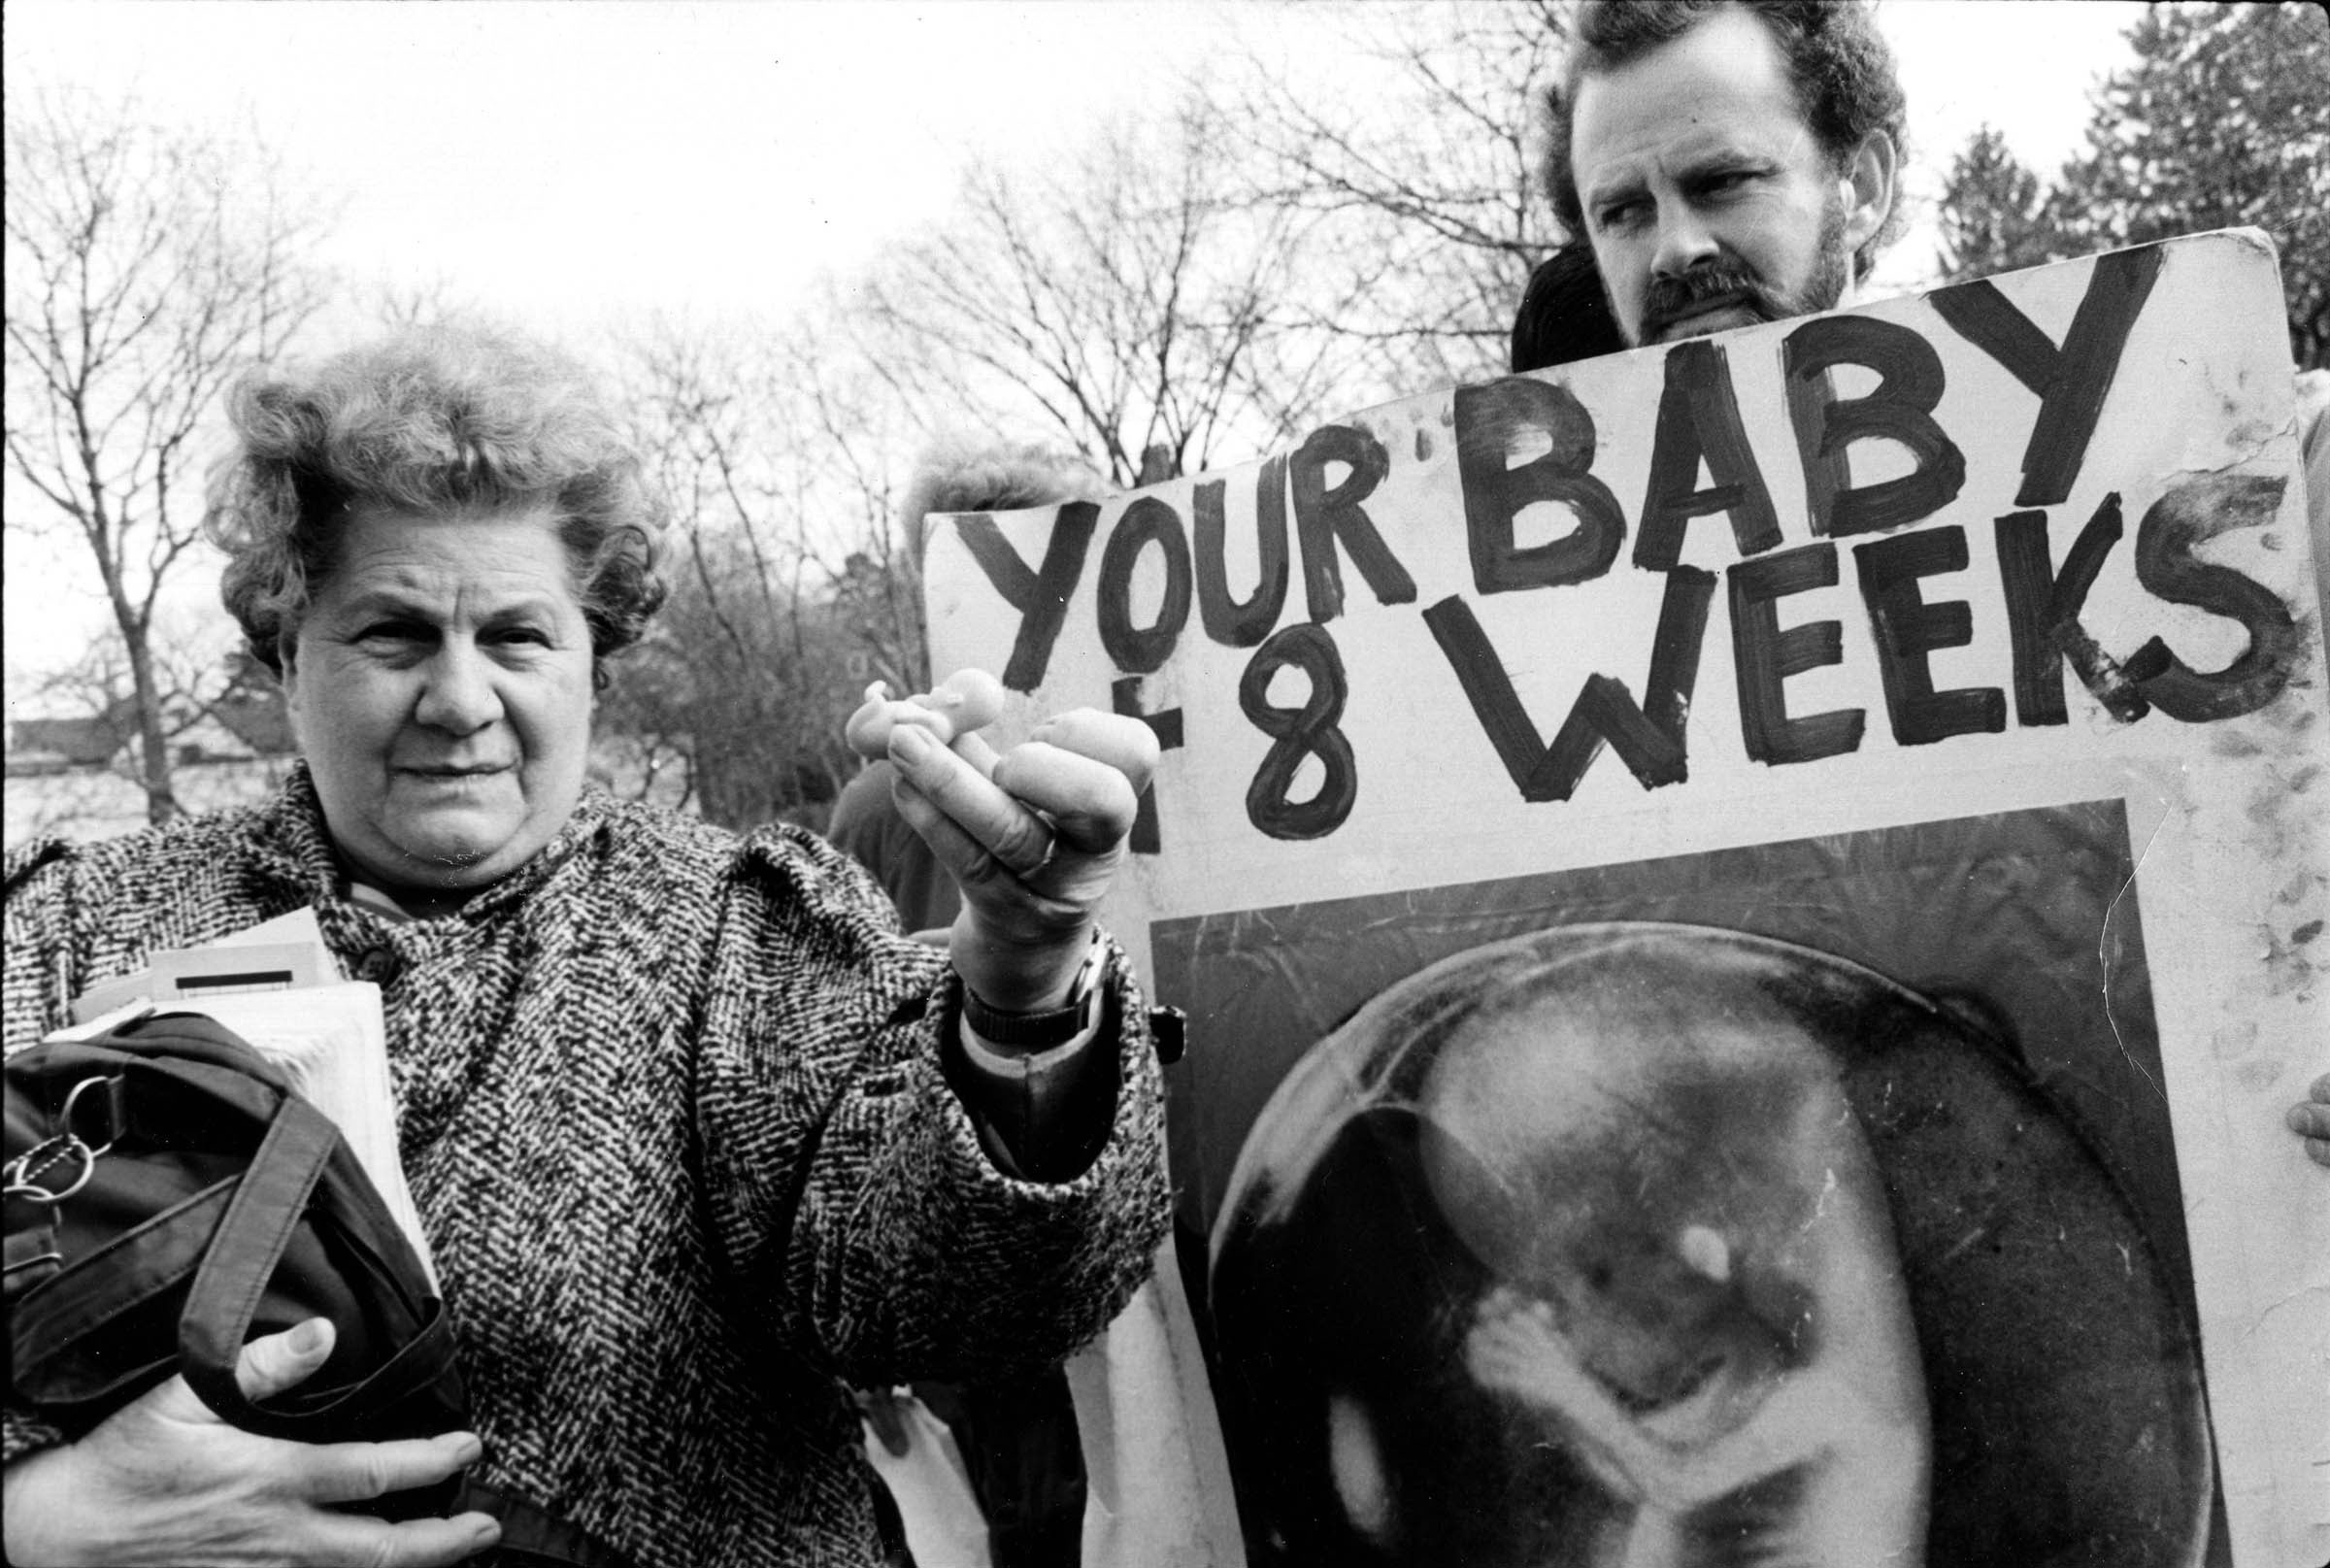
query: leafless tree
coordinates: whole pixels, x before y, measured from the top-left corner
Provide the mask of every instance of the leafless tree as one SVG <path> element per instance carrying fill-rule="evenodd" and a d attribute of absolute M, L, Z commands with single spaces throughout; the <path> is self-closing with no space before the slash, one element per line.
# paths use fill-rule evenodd
<path fill-rule="evenodd" d="M 923 681 L 917 576 L 889 515 L 892 481 L 907 447 L 884 389 L 808 329 L 713 331 L 663 321 L 634 336 L 630 377 L 640 443 L 654 462 L 674 513 L 668 568 L 675 591 L 647 646 L 618 669 L 601 731 L 636 751 L 649 769 L 678 768 L 695 804 L 711 818 L 742 826 L 781 817 L 814 820 L 856 764 L 841 742 L 842 721 L 871 678 L 909 687 Z"/>
<path fill-rule="evenodd" d="M 323 279 L 305 254 L 327 221 L 320 208 L 297 195 L 279 159 L 250 140 L 151 127 L 81 97 L 15 92 L 6 110 L 6 472 L 41 504 L 9 507 L 10 528 L 70 527 L 88 546 L 128 664 L 137 722 L 140 777 L 151 821 L 175 815 L 166 695 L 152 646 L 158 598 L 199 544 L 202 492 L 197 440 L 226 382 L 246 362 L 274 355 L 324 301 Z"/>
<path fill-rule="evenodd" d="M 1161 118 L 1103 128 L 1081 154 L 1034 175 L 975 166 L 951 223 L 903 247 L 850 284 L 846 306 L 865 352 L 934 429 L 979 417 L 998 439 L 1068 440 L 1124 484 L 1237 460 L 1297 438 L 1318 419 L 1430 385 L 1501 371 L 1514 312 L 1532 268 L 1561 238 L 1538 183 L 1542 98 L 1567 29 L 1563 0 L 1516 0 L 1510 4 L 1367 6 L 1347 13 L 1354 46 L 1380 61 L 1362 90 L 1320 94 L 1315 76 L 1253 54 L 1230 61 Z"/>
<path fill-rule="evenodd" d="M 697 806 L 693 734 L 695 687 L 681 646 L 672 638 L 659 634 L 625 653 L 617 676 L 599 703 L 593 737 L 593 777 L 616 792 L 679 811 Z"/>
<path fill-rule="evenodd" d="M 469 309 L 449 280 L 439 274 L 420 280 L 375 280 L 354 288 L 356 303 L 381 328 L 390 332 L 432 326 L 472 317 L 475 313 Z"/>
<path fill-rule="evenodd" d="M 1220 116 L 1244 127 L 1258 154 L 1241 165 L 1248 182 L 1241 198 L 1258 208 L 1311 216 L 1311 244 L 1342 270 L 1315 281 L 1299 301 L 1314 313 L 1306 323 L 1368 349 L 1369 394 L 1389 395 L 1503 371 L 1514 312 L 1533 267 L 1564 239 L 1539 183 L 1545 90 L 1553 81 L 1573 7 L 1564 0 L 1465 0 L 1464 4 L 1372 4 L 1347 13 L 1351 49 L 1380 67 L 1364 87 L 1334 95 L 1317 93 L 1303 74 L 1250 52 L 1224 70 L 1209 88 Z"/>
<path fill-rule="evenodd" d="M 1233 201 L 1235 161 L 1246 151 L 1236 126 L 1194 93 L 1161 120 L 1106 126 L 1080 154 L 1032 175 L 975 165 L 951 222 L 884 257 L 843 304 L 864 351 L 930 432 L 958 433 L 967 417 L 987 421 L 982 437 L 1072 444 L 1121 484 L 1241 459 L 1293 436 L 1338 393 L 1331 336 L 1295 327 L 1322 314 L 1302 301 L 1310 214 Z"/>

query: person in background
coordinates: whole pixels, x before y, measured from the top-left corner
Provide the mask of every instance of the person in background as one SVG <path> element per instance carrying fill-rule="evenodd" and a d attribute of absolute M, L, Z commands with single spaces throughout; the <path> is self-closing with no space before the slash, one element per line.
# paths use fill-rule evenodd
<path fill-rule="evenodd" d="M 1641 4 L 1589 4 L 1581 9 L 1575 44 L 1553 89 L 1546 173 L 1557 217 L 1588 245 L 1624 341 L 1637 347 L 1851 305 L 1881 248 L 1902 228 L 1894 182 L 1906 132 L 1906 105 L 1889 51 L 1867 6 L 1809 0 L 1648 0 Z"/>
<path fill-rule="evenodd" d="M 987 1521 L 989 1553 L 995 1568 L 1076 1568 L 1086 1490 L 1076 1415 L 1065 1376 L 1055 1364 L 1029 1374 L 962 1385 L 917 1382 L 912 1392 L 946 1422 L 957 1442 L 974 1493 Z M 922 559 L 932 514 L 1002 511 L 1102 498 L 1109 484 L 1080 461 L 1035 448 L 949 448 L 926 455 L 910 484 L 901 514 L 916 566 Z M 876 759 L 843 787 L 828 827 L 828 837 L 870 870 L 897 905 L 905 930 L 939 934 L 954 920 L 960 895 L 922 839 L 907 824 L 893 798 L 898 774 L 890 762 Z M 903 1442 L 903 1427 L 884 1439 Z"/>
<path fill-rule="evenodd" d="M 447 1564 L 496 1548 L 504 1528 L 488 1512 L 388 1522 L 338 1507 L 459 1474 L 564 1521 L 612 1561 L 665 1568 L 779 1563 L 875 1564 L 893 1556 L 847 1385 L 995 1378 L 1054 1363 L 1108 1323 L 1146 1277 L 1168 1219 L 1159 1075 L 1128 963 L 1093 923 L 1156 753 L 1145 725 L 1090 711 L 1056 715 L 984 775 L 910 724 L 888 743 L 899 807 L 965 894 L 945 951 L 904 939 L 882 892 L 846 853 L 788 825 L 739 835 L 586 785 L 592 710 L 609 660 L 641 637 L 659 603 L 660 503 L 589 377 L 549 349 L 483 332 L 427 330 L 245 381 L 231 399 L 235 449 L 214 478 L 210 527 L 229 556 L 222 594 L 255 656 L 281 673 L 303 758 L 275 799 L 87 846 L 37 841 L 6 865 L 5 1031 L 11 1053 L 65 1022 L 73 997 L 170 948 L 205 943 L 307 906 L 345 970 L 381 984 L 401 1154 L 455 1327 L 475 1430 L 405 1442 L 302 1445 L 226 1427 L 174 1376 L 86 1431 L 61 1431 L 13 1404 L 5 1412 L 6 1555 L 11 1562 Z M 333 1351 L 321 1318 L 249 1345 L 239 1378 L 253 1398 L 298 1386 Z"/>
<path fill-rule="evenodd" d="M 1529 281 L 1511 332 L 1510 369 L 1515 374 L 1554 367 L 1620 351 L 1629 347 L 1613 315 L 1589 247 L 1575 240 L 1536 266 Z"/>
<path fill-rule="evenodd" d="M 1881 248 L 1904 225 L 1894 184 L 1905 143 L 1906 100 L 1872 8 L 1851 0 L 1588 0 L 1580 13 L 1572 50 L 1548 99 L 1550 116 L 1545 180 L 1561 224 L 1585 242 L 1623 341 L 1631 347 L 1664 343 L 1853 305 Z M 2330 376 L 2312 371 L 2297 379 L 2301 443 L 2309 491 L 2308 517 L 2322 602 L 2330 606 Z M 2314 1162 L 2330 1168 L 2330 1073 L 2320 1075 L 2285 1118 Z M 1516 354 L 1526 321 L 1515 319 Z"/>

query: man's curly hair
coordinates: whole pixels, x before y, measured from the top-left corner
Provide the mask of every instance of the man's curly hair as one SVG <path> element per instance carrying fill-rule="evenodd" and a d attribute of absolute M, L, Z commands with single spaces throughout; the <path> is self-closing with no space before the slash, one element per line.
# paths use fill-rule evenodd
<path fill-rule="evenodd" d="M 593 645 L 594 680 L 604 685 L 604 660 L 637 642 L 666 594 L 656 564 L 664 510 L 635 451 L 585 372 L 565 354 L 513 336 L 468 326 L 412 329 L 306 366 L 252 372 L 233 388 L 228 411 L 236 446 L 212 473 L 205 526 L 228 557 L 220 591 L 255 657 L 280 674 L 310 603 L 333 569 L 340 533 L 354 514 L 381 510 L 434 517 L 545 508 L 556 521 Z"/>
<path fill-rule="evenodd" d="M 1558 83 L 1547 91 L 1548 137 L 1544 174 L 1558 218 L 1574 237 L 1584 235 L 1583 217 L 1571 161 L 1575 102 L 1583 78 L 1610 71 L 1681 36 L 1718 12 L 1737 6 L 1749 12 L 1770 31 L 1780 49 L 1804 122 L 1840 168 L 1872 131 L 1884 131 L 1899 152 L 1906 154 L 1906 102 L 1890 49 L 1877 28 L 1873 10 L 1861 0 L 1590 0 L 1581 8 L 1577 31 Z M 1864 274 L 1907 220 L 1898 201 L 1881 227 L 1854 252 L 1855 267 Z"/>

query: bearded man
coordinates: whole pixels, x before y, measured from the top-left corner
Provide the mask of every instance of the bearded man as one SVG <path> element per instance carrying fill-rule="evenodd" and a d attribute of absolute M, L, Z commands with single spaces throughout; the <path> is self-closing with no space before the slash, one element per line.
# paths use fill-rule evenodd
<path fill-rule="evenodd" d="M 1654 0 L 1642 4 L 1587 6 L 1557 93 L 1547 172 L 1559 217 L 1589 242 L 1622 332 L 1632 346 L 1666 342 L 1849 305 L 1880 246 L 1899 228 L 1894 182 L 1904 133 L 1905 102 L 1887 48 L 1864 6 L 1793 3 L 1748 7 L 1711 0 Z"/>

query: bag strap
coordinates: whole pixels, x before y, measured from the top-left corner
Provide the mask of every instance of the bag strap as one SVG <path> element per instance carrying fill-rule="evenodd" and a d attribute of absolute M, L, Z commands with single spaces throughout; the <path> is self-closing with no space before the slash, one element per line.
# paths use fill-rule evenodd
<path fill-rule="evenodd" d="M 141 1223 L 54 1276 L 44 1289 L 13 1305 L 9 1326 L 17 1374 L 22 1377 L 72 1351 L 73 1347 L 145 1302 L 184 1284 L 199 1266 L 204 1250 L 232 1193 L 232 1181 L 223 1181 L 175 1205 L 159 1223 Z M 133 1376 L 137 1369 L 127 1364 L 114 1369 L 121 1376 Z"/>
<path fill-rule="evenodd" d="M 191 1285 L 179 1325 L 180 1370 L 204 1403 L 229 1422 L 245 1426 L 263 1415 L 238 1385 L 234 1370 L 266 1286 L 279 1264 L 339 1137 L 335 1124 L 304 1100 L 285 1096 L 233 1195 Z"/>
<path fill-rule="evenodd" d="M 180 1371 L 206 1405 L 233 1425 L 283 1434 L 285 1422 L 316 1422 L 349 1406 L 387 1409 L 443 1378 L 456 1366 L 456 1349 L 449 1317 L 433 1297 L 424 1303 L 424 1319 L 410 1340 L 367 1378 L 324 1403 L 290 1413 L 260 1406 L 243 1394 L 234 1370 L 265 1290 L 341 1139 L 337 1126 L 310 1103 L 287 1095 L 227 1205 L 190 1286 L 179 1324 Z"/>
<path fill-rule="evenodd" d="M 448 1515 L 475 1510 L 493 1515 L 503 1525 L 499 1551 L 578 1568 L 635 1568 L 632 1559 L 578 1526 L 504 1489 L 464 1476 Z"/>
<path fill-rule="evenodd" d="M 52 1279 L 60 1270 L 64 1259 L 58 1249 L 58 1231 L 52 1215 L 45 1213 L 25 1227 L 8 1229 L 5 1238 L 5 1275 L 0 1277 L 0 1292 L 12 1316 L 20 1297 L 24 1296 L 32 1287 Z"/>

